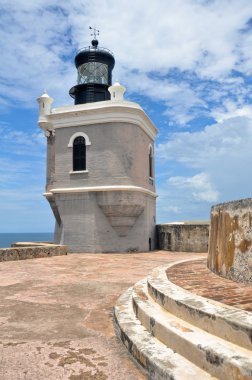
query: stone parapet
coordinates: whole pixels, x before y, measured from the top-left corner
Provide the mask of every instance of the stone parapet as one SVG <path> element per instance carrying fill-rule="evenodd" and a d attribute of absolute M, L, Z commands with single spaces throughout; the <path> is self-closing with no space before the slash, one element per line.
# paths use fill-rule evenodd
<path fill-rule="evenodd" d="M 208 252 L 209 226 L 209 222 L 181 222 L 179 223 L 170 223 L 157 225 L 157 237 L 159 249 L 164 250 L 170 251 L 187 252 Z"/>
<path fill-rule="evenodd" d="M 252 283 L 252 198 L 235 201 L 221 204 L 213 206 L 211 210 L 211 221 L 209 247 L 208 262 L 208 268 L 219 275 L 239 282 Z"/>
<path fill-rule="evenodd" d="M 63 255 L 67 255 L 68 247 L 65 245 L 60 245 L 41 243 L 34 243 L 16 243 L 10 248 L 0 248 L 0 262 L 21 260 L 37 258 L 56 256 Z M 25 246 L 22 244 L 26 244 Z"/>

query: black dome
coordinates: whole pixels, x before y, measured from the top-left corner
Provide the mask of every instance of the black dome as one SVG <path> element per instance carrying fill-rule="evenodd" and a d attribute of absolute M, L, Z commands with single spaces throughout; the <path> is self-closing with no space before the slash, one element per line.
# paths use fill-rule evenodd
<path fill-rule="evenodd" d="M 112 83 L 112 71 L 115 64 L 115 60 L 113 54 L 110 50 L 98 46 L 98 40 L 94 39 L 91 42 L 91 46 L 80 49 L 75 56 L 75 63 L 78 73 L 78 79 L 77 84 L 70 89 L 69 93 L 71 97 L 75 99 L 75 104 L 80 104 L 89 102 L 93 102 L 105 100 L 109 100 L 110 96 L 108 88 Z"/>
<path fill-rule="evenodd" d="M 97 47 L 92 46 L 86 47 L 83 48 L 78 51 L 75 57 L 75 65 L 77 69 L 81 64 L 86 63 L 92 61 L 108 64 L 110 70 L 113 70 L 115 64 L 115 60 L 112 52 L 108 49 L 100 47 L 99 48 L 97 43 Z"/>

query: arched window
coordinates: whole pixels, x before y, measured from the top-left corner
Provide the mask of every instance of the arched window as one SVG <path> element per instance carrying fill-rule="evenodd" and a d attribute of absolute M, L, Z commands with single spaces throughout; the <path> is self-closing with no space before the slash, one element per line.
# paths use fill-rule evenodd
<path fill-rule="evenodd" d="M 148 155 L 149 159 L 149 177 L 153 178 L 153 149 L 151 145 L 149 147 L 149 157 Z"/>
<path fill-rule="evenodd" d="M 84 137 L 83 136 L 79 136 L 75 138 L 73 142 L 73 171 L 81 171 L 86 170 L 86 142 Z"/>

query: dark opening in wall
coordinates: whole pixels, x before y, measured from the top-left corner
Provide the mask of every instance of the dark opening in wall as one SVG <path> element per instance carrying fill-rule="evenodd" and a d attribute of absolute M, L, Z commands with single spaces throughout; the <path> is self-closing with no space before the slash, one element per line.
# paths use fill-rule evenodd
<path fill-rule="evenodd" d="M 77 171 L 86 170 L 86 143 L 84 137 L 80 136 L 79 136 L 77 137 L 76 137 L 73 143 L 73 171 Z"/>
<path fill-rule="evenodd" d="M 152 248 L 151 245 L 152 245 L 151 242 L 151 238 L 149 238 L 149 250 L 150 252 Z"/>
<path fill-rule="evenodd" d="M 167 246 L 170 251 L 171 247 L 171 233 L 167 233 L 166 236 L 167 242 Z"/>

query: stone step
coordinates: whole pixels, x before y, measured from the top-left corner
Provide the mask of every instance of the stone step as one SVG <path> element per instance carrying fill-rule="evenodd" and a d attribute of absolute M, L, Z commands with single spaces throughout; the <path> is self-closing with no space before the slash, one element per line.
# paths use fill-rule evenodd
<path fill-rule="evenodd" d="M 176 317 L 165 310 L 157 304 L 148 296 L 146 278 L 135 284 L 132 291 L 133 307 L 137 318 L 141 323 L 152 335 L 177 353 L 217 378 L 224 380 L 235 380 L 239 379 L 247 380 L 252 379 L 252 352 L 208 333 Z"/>
<path fill-rule="evenodd" d="M 142 325 L 135 315 L 132 303 L 132 294 L 133 288 L 130 288 L 119 298 L 114 308 L 114 315 L 115 329 L 118 336 L 132 355 L 141 365 L 147 372 L 150 380 L 204 380 L 217 379 L 209 374 L 166 346 L 150 334 Z"/>
<path fill-rule="evenodd" d="M 252 350 L 252 313 L 223 304 L 194 294 L 172 283 L 167 277 L 166 270 L 174 265 L 187 261 L 189 266 L 191 260 L 184 260 L 154 269 L 147 278 L 148 293 L 153 299 L 158 304 L 172 314 L 181 319 L 207 332 L 244 348 Z"/>

